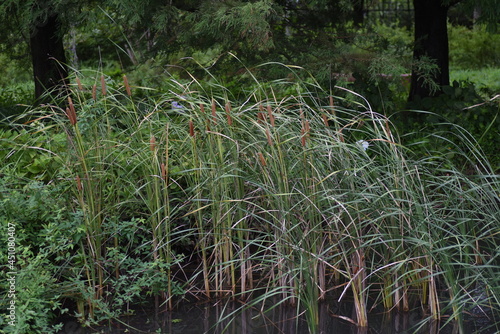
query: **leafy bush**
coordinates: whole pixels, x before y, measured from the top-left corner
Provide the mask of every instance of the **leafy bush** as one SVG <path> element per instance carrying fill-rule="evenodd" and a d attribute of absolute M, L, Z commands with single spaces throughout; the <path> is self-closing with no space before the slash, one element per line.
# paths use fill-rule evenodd
<path fill-rule="evenodd" d="M 452 68 L 459 69 L 476 69 L 492 67 L 500 67 L 500 33 L 491 33 L 487 31 L 485 26 L 476 26 L 472 29 L 462 26 L 448 25 L 449 36 L 450 64 Z"/>
<path fill-rule="evenodd" d="M 53 333 L 60 327 L 54 323 L 56 314 L 64 312 L 61 306 L 61 296 L 63 292 L 57 280 L 61 269 L 60 262 L 56 257 L 58 253 L 49 250 L 56 247 L 61 255 L 71 250 L 71 246 L 67 240 L 54 238 L 49 248 L 45 226 L 55 224 L 66 227 L 65 221 L 68 219 L 61 201 L 61 189 L 53 186 L 46 186 L 39 182 L 33 181 L 26 183 L 11 182 L 16 178 L 4 176 L 0 180 L 0 203 L 1 259 L 2 263 L 7 263 L 7 254 L 14 256 L 13 268 L 1 272 L 7 277 L 9 272 L 15 272 L 15 294 L 16 310 L 15 327 L 6 322 L 3 324 L 6 333 Z M 10 234 L 14 240 L 15 253 L 7 252 L 7 238 Z M 2 291 L 8 291 L 8 281 L 2 278 L 1 285 Z M 3 294 L 2 305 L 8 304 L 12 300 Z M 8 309 L 2 306 L 2 312 Z"/>
<path fill-rule="evenodd" d="M 500 142 L 500 120 L 498 100 L 486 101 L 476 92 L 475 85 L 467 81 L 459 82 L 455 81 L 452 86 L 444 87 L 441 95 L 437 97 L 414 101 L 410 108 L 416 110 L 424 110 L 429 113 L 419 113 L 418 120 L 407 128 L 407 132 L 415 132 L 418 141 L 422 134 L 440 133 L 443 131 L 451 130 L 450 124 L 460 127 L 470 134 L 471 137 L 477 139 L 477 146 L 482 148 L 484 154 L 491 162 L 495 170 L 499 170 L 500 166 L 500 158 L 497 153 Z M 444 150 L 450 146 L 437 142 L 433 142 L 430 146 L 435 148 Z M 456 142 L 456 145 L 467 151 L 465 143 Z M 459 165 L 464 163 L 464 161 L 454 161 Z M 436 140 L 439 136 L 433 136 Z M 453 136 L 450 138 L 457 138 Z"/>
<path fill-rule="evenodd" d="M 457 70 L 457 69 L 450 71 L 450 79 L 452 82 L 455 81 L 473 84 L 480 95 L 485 99 L 489 99 L 496 95 L 500 92 L 500 82 L 498 79 L 500 76 L 500 67 L 498 68 L 484 68 L 476 70 L 470 69 Z"/>

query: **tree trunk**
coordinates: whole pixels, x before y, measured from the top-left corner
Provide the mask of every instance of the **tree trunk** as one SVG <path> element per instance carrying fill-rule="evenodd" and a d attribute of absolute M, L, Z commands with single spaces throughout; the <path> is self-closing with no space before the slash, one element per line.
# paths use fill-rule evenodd
<path fill-rule="evenodd" d="M 447 14 L 449 5 L 443 5 L 441 0 L 413 0 L 414 8 L 415 39 L 413 59 L 416 65 L 427 58 L 434 62 L 438 66 L 438 71 L 431 73 L 430 78 L 440 87 L 449 85 L 449 55 L 447 25 Z M 441 89 L 434 90 L 424 82 L 423 74 L 415 65 L 412 72 L 409 101 L 414 101 L 417 96 L 421 98 L 435 96 L 441 93 Z"/>
<path fill-rule="evenodd" d="M 68 73 L 62 37 L 60 30 L 61 26 L 57 14 L 53 14 L 48 17 L 46 21 L 41 23 L 36 26 L 30 38 L 30 45 L 32 60 L 35 85 L 35 97 L 38 103 L 50 102 L 52 98 L 63 97 L 67 91 L 67 81 Z M 44 94 L 48 91 L 48 95 Z"/>
<path fill-rule="evenodd" d="M 360 27 L 363 25 L 364 21 L 364 10 L 365 12 L 364 4 L 364 0 L 353 0 L 353 21 L 355 26 Z"/>

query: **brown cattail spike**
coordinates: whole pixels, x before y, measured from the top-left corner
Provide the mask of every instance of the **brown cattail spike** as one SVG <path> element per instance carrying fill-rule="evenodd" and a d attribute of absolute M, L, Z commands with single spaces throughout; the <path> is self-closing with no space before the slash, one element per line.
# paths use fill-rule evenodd
<path fill-rule="evenodd" d="M 189 135 L 192 137 L 194 137 L 194 125 L 192 120 L 189 120 Z"/>
<path fill-rule="evenodd" d="M 265 114 L 261 112 L 258 112 L 257 116 L 257 120 L 259 124 L 260 124 L 264 123 L 265 119 Z"/>
<path fill-rule="evenodd" d="M 97 99 L 97 95 L 96 90 L 97 92 L 97 86 L 94 84 L 92 87 L 92 97 L 95 102 Z"/>
<path fill-rule="evenodd" d="M 213 121 L 214 125 L 215 124 L 217 123 L 216 118 L 216 106 L 215 101 L 216 100 L 212 99 L 211 109 Z"/>
<path fill-rule="evenodd" d="M 66 109 L 66 114 L 72 126 L 76 125 L 77 122 L 76 111 L 72 100 L 71 97 L 68 97 L 68 106 Z"/>
<path fill-rule="evenodd" d="M 150 150 L 154 152 L 156 148 L 156 140 L 154 136 L 151 136 L 150 139 Z"/>
<path fill-rule="evenodd" d="M 274 127 L 275 125 L 275 119 L 273 114 L 272 109 L 270 105 L 267 106 L 267 110 L 269 117 L 271 126 Z"/>
<path fill-rule="evenodd" d="M 124 86 L 126 90 L 126 92 L 129 97 L 131 97 L 132 93 L 131 92 L 131 88 L 129 84 L 128 79 L 126 75 L 123 75 L 123 78 Z"/>
<path fill-rule="evenodd" d="M 226 115 L 227 117 L 229 127 L 230 126 L 232 125 L 231 108 L 230 102 L 227 102 L 225 106 Z"/>
<path fill-rule="evenodd" d="M 75 79 L 75 80 L 77 84 L 78 89 L 81 91 L 85 90 L 84 89 L 79 77 L 77 75 Z"/>
<path fill-rule="evenodd" d="M 266 166 L 266 164 L 267 166 L 266 161 L 262 153 L 260 151 L 258 154 L 258 157 L 262 166 Z"/>
<path fill-rule="evenodd" d="M 71 108 L 67 107 L 66 110 L 66 114 L 69 120 L 71 125 L 74 126 L 76 125 L 76 116 L 75 114 L 71 112 Z"/>
<path fill-rule="evenodd" d="M 269 145 L 272 146 L 273 144 L 272 138 L 270 132 L 269 128 L 266 128 L 266 134 L 267 140 Z"/>
<path fill-rule="evenodd" d="M 326 127 L 329 127 L 328 119 L 327 115 L 323 113 L 322 116 L 323 121 Z"/>
<path fill-rule="evenodd" d="M 167 179 L 167 171 L 165 163 L 161 163 L 160 167 L 161 169 L 161 176 L 162 178 L 166 183 Z"/>
<path fill-rule="evenodd" d="M 78 174 L 76 177 L 76 182 L 78 191 L 81 192 L 83 189 L 83 187 L 80 176 Z"/>

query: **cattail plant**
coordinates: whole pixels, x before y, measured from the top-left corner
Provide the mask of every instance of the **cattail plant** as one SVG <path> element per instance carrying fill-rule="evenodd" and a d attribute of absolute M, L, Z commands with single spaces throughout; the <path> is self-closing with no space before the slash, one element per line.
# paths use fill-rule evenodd
<path fill-rule="evenodd" d="M 353 315 L 339 314 L 334 315 L 367 330 L 370 307 L 406 312 L 416 305 L 432 319 L 462 322 L 467 312 L 498 312 L 499 282 L 495 269 L 498 263 L 498 181 L 474 140 L 451 125 L 447 126 L 448 132 L 433 137 L 451 146 L 479 176 L 465 175 L 439 152 L 426 151 L 424 158 L 403 145 L 389 119 L 373 110 L 361 95 L 337 86 L 332 93 L 324 90 L 312 80 L 280 81 L 262 84 L 256 80 L 247 96 L 236 98 L 214 78 L 209 82 L 172 80 L 163 91 L 144 99 L 138 108 L 125 75 L 119 93 L 101 77 L 101 95 L 79 89 L 57 114 L 63 121 L 69 144 L 65 157 L 73 195 L 67 206 L 82 213 L 84 237 L 80 240 L 78 253 L 87 293 L 81 295 L 79 306 L 87 299 L 89 316 L 99 312 L 98 303 L 109 297 L 113 283 L 125 278 L 125 259 L 145 260 L 155 276 L 165 278 L 160 287 L 140 287 L 160 294 L 168 309 L 175 307 L 173 298 L 178 292 L 176 281 L 181 276 L 186 292 L 199 298 L 241 300 L 241 309 L 252 307 L 263 310 L 280 304 L 294 310 L 298 319 L 303 313 L 311 333 L 318 332 L 321 324 L 320 303 L 345 303 L 353 306 Z M 137 222 L 129 242 L 107 225 L 123 219 Z M 178 260 L 177 249 L 183 249 L 192 261 L 186 268 Z M 183 111 L 172 110 L 171 101 L 181 97 Z M 122 244 L 147 250 L 147 255 L 132 252 Z M 453 144 L 452 135 L 460 139 L 460 144 Z M 333 97 L 340 90 L 345 97 Z"/>

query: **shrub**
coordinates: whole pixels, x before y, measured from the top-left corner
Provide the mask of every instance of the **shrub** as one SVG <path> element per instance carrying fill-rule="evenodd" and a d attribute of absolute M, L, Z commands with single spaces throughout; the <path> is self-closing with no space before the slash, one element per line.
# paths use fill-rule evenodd
<path fill-rule="evenodd" d="M 500 66 L 500 34 L 496 33 L 491 33 L 487 31 L 485 26 L 476 26 L 472 29 L 462 26 L 448 25 L 449 36 L 450 62 L 452 68 L 459 69 L 476 69 L 492 67 L 493 68 Z"/>

